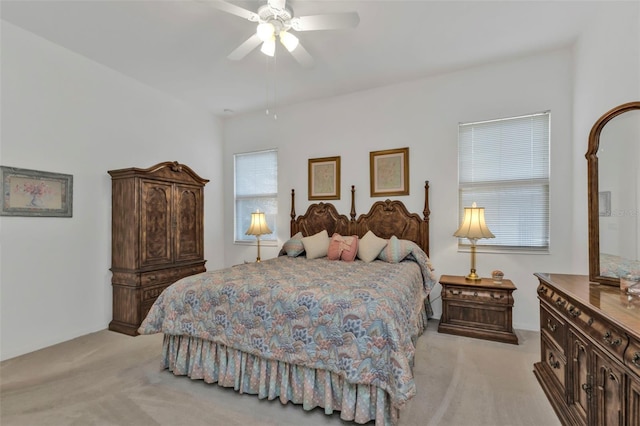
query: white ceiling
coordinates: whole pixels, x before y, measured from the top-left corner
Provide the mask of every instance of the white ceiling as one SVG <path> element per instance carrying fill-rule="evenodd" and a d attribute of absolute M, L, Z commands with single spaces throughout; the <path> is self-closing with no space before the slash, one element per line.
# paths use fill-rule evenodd
<path fill-rule="evenodd" d="M 303 68 L 279 45 L 275 72 L 267 73 L 266 57 L 257 49 L 240 61 L 230 61 L 225 57 L 255 31 L 255 24 L 212 7 L 206 2 L 215 0 L 79 0 L 65 1 L 1 0 L 0 11 L 2 19 L 164 92 L 204 107 L 218 115 L 244 112 L 264 108 L 269 104 L 280 105 L 337 95 L 454 70 L 515 56 L 533 53 L 569 45 L 603 7 L 611 7 L 611 1 L 488 1 L 368 0 L 352 1 L 332 0 L 287 0 L 296 16 L 357 11 L 361 17 L 357 29 L 304 32 L 295 33 L 316 62 L 312 68 Z M 232 3 L 255 11 L 261 3 L 256 0 Z"/>

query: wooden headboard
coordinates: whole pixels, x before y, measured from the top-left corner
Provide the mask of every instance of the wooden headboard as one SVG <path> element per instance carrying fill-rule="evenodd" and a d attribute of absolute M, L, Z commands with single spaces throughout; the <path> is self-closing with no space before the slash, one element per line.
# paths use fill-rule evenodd
<path fill-rule="evenodd" d="M 361 238 L 370 230 L 379 237 L 387 239 L 394 235 L 399 238 L 413 241 L 421 247 L 425 253 L 429 256 L 429 217 L 430 213 L 428 201 L 429 181 L 425 181 L 425 200 L 422 219 L 418 213 L 410 213 L 401 200 L 393 200 L 377 201 L 371 207 L 368 213 L 360 215 L 356 220 L 355 199 L 355 187 L 351 186 L 351 205 L 350 218 L 345 215 L 340 214 L 332 203 L 316 203 L 309 206 L 305 214 L 297 217 L 295 211 L 295 189 L 291 193 L 291 222 L 290 231 L 291 237 L 300 231 L 305 236 L 309 236 L 326 229 L 330 237 L 334 232 L 343 235 L 356 235 Z"/>

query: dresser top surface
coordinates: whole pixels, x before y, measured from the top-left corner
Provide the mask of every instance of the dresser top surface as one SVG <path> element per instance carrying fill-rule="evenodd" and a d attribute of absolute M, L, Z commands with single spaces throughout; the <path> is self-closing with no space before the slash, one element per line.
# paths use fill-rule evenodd
<path fill-rule="evenodd" d="M 590 282 L 588 276 L 582 275 L 535 273 L 536 276 L 559 291 L 581 303 L 586 306 L 596 309 L 615 322 L 628 329 L 637 336 L 640 336 L 640 296 L 627 295 L 617 287 L 602 285 Z"/>

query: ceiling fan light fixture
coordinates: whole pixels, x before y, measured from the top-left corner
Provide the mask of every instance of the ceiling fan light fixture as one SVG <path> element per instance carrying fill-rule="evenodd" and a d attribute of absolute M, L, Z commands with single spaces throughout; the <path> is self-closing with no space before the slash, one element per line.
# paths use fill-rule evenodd
<path fill-rule="evenodd" d="M 275 37 L 272 36 L 271 38 L 263 42 L 260 51 L 264 54 L 268 56 L 273 57 L 275 54 L 275 50 L 276 46 L 275 41 Z"/>
<path fill-rule="evenodd" d="M 280 40 L 281 42 L 289 52 L 291 52 L 295 50 L 299 43 L 299 39 L 294 35 L 286 31 L 281 31 L 280 34 Z"/>
<path fill-rule="evenodd" d="M 257 35 L 261 41 L 266 42 L 274 37 L 275 32 L 275 28 L 273 24 L 269 22 L 263 22 L 258 25 L 256 32 Z"/>

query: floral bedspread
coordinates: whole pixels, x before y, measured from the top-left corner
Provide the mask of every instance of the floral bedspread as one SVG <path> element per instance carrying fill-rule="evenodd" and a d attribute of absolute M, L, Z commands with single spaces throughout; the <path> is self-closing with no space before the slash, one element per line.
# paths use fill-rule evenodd
<path fill-rule="evenodd" d="M 210 341 L 265 358 L 331 371 L 342 375 L 351 383 L 376 385 L 388 392 L 395 407 L 400 408 L 416 393 L 412 370 L 416 339 L 422 331 L 420 317 L 425 299 L 435 282 L 428 267 L 426 255 L 422 252 L 413 254 L 400 263 L 394 264 L 379 260 L 369 263 L 360 261 L 348 262 L 283 256 L 258 263 L 251 263 L 183 278 L 168 288 L 160 295 L 139 329 L 140 334 L 164 333 L 170 335 L 186 335 Z"/>
<path fill-rule="evenodd" d="M 600 275 L 615 278 L 623 277 L 630 275 L 636 277 L 640 276 L 640 261 L 630 259 L 605 253 L 600 253 Z"/>

